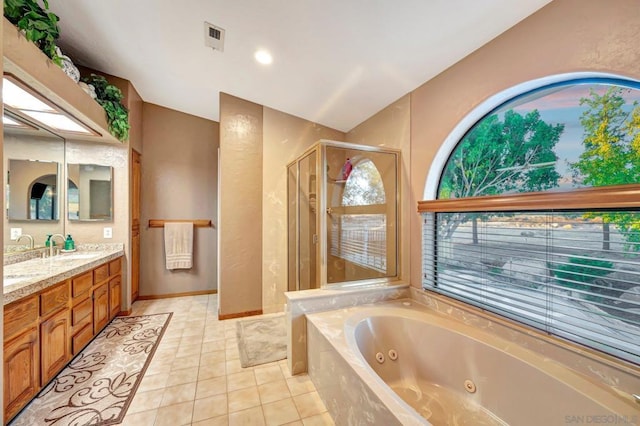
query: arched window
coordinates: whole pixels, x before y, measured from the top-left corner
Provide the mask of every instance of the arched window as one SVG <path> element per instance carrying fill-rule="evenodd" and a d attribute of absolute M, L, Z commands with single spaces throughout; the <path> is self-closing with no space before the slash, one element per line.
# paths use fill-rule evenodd
<path fill-rule="evenodd" d="M 487 114 L 470 128 L 452 151 L 440 177 L 436 200 L 419 203 L 424 216 L 423 247 L 425 254 L 423 286 L 568 339 L 638 363 L 640 355 L 640 196 L 640 85 L 634 81 L 606 78 L 593 78 L 560 82 L 518 95 Z"/>
<path fill-rule="evenodd" d="M 42 175 L 30 184 L 29 195 L 29 218 L 36 220 L 58 220 L 57 210 L 56 187 L 57 175 Z"/>
<path fill-rule="evenodd" d="M 386 200 L 383 182 L 381 175 L 373 162 L 368 159 L 362 159 L 355 164 L 345 183 L 345 188 L 342 195 L 342 206 L 360 206 L 381 204 L 385 204 Z"/>

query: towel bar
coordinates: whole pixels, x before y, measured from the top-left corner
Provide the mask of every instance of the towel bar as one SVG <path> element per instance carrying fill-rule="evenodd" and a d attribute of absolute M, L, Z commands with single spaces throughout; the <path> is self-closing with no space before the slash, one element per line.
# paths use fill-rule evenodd
<path fill-rule="evenodd" d="M 166 220 L 158 219 L 150 219 L 147 225 L 151 228 L 157 228 L 164 227 L 165 223 L 174 222 L 189 222 L 193 223 L 194 227 L 213 227 L 212 221 L 205 219 L 198 219 L 194 220 L 184 219 L 185 220 L 177 219 Z"/>

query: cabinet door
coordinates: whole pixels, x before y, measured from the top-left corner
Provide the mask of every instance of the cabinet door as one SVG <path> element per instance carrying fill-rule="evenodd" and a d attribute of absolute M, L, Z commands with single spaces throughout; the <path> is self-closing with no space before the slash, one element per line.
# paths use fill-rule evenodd
<path fill-rule="evenodd" d="M 131 304 L 135 301 L 139 294 L 140 266 L 140 210 L 141 188 L 141 154 L 132 149 L 131 193 L 131 255 L 130 262 L 131 276 L 130 280 L 131 284 Z"/>
<path fill-rule="evenodd" d="M 120 312 L 121 306 L 121 276 L 117 276 L 109 281 L 109 301 L 110 313 L 109 318 L 112 319 Z"/>
<path fill-rule="evenodd" d="M 131 252 L 131 302 L 134 302 L 138 298 L 139 294 L 140 266 L 140 234 L 138 230 L 136 233 L 132 233 Z"/>
<path fill-rule="evenodd" d="M 36 394 L 39 389 L 40 363 L 40 357 L 37 327 L 33 327 L 11 340 L 4 343 L 4 398 L 5 422 L 10 419 Z"/>
<path fill-rule="evenodd" d="M 106 282 L 94 289 L 93 297 L 94 335 L 98 333 L 109 321 L 109 305 L 108 282 Z"/>
<path fill-rule="evenodd" d="M 45 385 L 64 367 L 71 357 L 70 346 L 70 325 L 69 310 L 66 309 L 54 315 L 40 324 L 41 350 L 41 386 Z"/>

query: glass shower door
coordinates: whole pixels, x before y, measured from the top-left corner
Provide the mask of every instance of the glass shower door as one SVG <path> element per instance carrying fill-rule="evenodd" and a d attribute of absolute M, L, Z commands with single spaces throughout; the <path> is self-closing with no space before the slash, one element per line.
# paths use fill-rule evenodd
<path fill-rule="evenodd" d="M 299 238 L 298 245 L 299 261 L 298 265 L 299 279 L 299 285 L 298 290 L 302 290 L 320 288 L 319 271 L 318 232 L 318 216 L 317 195 L 318 191 L 317 168 L 317 151 L 313 151 L 298 162 L 298 212 Z"/>
<path fill-rule="evenodd" d="M 397 192 L 398 188 L 397 153 L 372 151 L 349 148 L 326 146 L 325 154 L 326 162 L 326 234 L 327 284 L 382 278 L 397 277 L 398 242 L 397 237 Z"/>

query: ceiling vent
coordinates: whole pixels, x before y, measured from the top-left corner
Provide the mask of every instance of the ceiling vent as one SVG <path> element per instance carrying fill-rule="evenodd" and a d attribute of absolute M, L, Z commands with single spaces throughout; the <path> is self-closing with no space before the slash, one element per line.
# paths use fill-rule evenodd
<path fill-rule="evenodd" d="M 215 50 L 224 51 L 224 47 L 225 31 L 224 29 L 204 21 L 205 41 L 205 46 L 211 47 Z"/>

